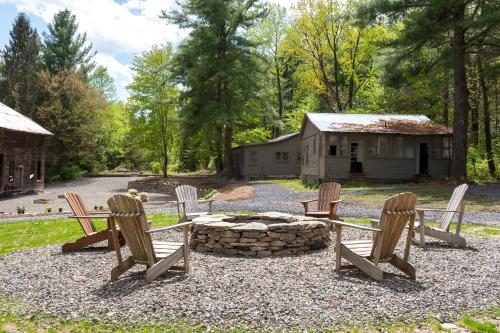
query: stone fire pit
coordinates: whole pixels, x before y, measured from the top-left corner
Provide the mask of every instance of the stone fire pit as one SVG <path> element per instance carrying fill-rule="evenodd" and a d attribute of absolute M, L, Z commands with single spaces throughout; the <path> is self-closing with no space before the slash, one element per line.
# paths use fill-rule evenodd
<path fill-rule="evenodd" d="M 239 215 L 235 216 L 217 215 L 208 215 L 193 219 L 193 223 L 190 243 L 192 248 L 201 252 L 211 252 L 231 255 L 262 256 L 299 254 L 307 251 L 328 247 L 331 241 L 330 236 L 331 223 L 327 220 L 275 212 L 270 212 L 253 215 Z"/>

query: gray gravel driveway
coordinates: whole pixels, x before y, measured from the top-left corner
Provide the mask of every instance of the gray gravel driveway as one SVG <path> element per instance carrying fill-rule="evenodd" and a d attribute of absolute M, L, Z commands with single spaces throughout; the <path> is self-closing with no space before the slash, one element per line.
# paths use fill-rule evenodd
<path fill-rule="evenodd" d="M 287 189 L 280 185 L 264 183 L 253 183 L 255 190 L 255 196 L 248 200 L 221 202 L 216 202 L 214 208 L 219 211 L 248 211 L 255 212 L 278 211 L 295 214 L 299 214 L 303 213 L 303 207 L 299 202 L 302 200 L 313 199 L 317 198 L 317 191 L 311 192 L 300 192 Z M 354 203 L 344 202 L 339 205 L 338 214 L 343 217 L 362 218 L 378 218 L 380 215 L 380 208 L 365 207 Z M 464 223 L 477 224 L 500 225 L 500 213 L 496 212 L 466 212 L 464 218 Z M 438 220 L 440 217 L 439 213 L 429 212 L 425 215 L 432 220 Z M 342 190 L 342 193 L 354 193 L 368 190 Z M 381 189 L 374 189 L 368 191 L 376 191 Z M 404 190 L 411 190 L 410 186 L 409 188 Z"/>

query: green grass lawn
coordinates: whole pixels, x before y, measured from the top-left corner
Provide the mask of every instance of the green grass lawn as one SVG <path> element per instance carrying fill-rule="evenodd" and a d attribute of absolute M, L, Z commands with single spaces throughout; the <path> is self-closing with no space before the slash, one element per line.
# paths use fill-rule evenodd
<path fill-rule="evenodd" d="M 73 241 L 83 236 L 83 232 L 78 222 L 74 219 L 59 219 L 55 220 L 38 220 L 0 223 L 0 255 L 16 250 L 21 249 L 37 247 L 53 244 L 58 244 Z M 152 220 L 154 227 L 169 225 L 177 223 L 177 215 L 156 214 L 147 217 Z M 102 231 L 106 226 L 106 219 L 95 219 L 94 223 L 97 229 Z"/>

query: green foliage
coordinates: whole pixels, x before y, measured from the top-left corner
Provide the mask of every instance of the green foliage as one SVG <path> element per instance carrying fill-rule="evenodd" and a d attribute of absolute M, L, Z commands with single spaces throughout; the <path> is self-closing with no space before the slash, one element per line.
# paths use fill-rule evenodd
<path fill-rule="evenodd" d="M 498 333 L 499 331 L 495 324 L 491 322 L 480 322 L 469 317 L 464 317 L 461 321 L 467 328 L 469 330 L 472 332 L 477 332 L 494 333 Z"/>
<path fill-rule="evenodd" d="M 82 34 L 78 34 L 78 25 L 76 21 L 76 17 L 67 9 L 56 12 L 52 22 L 47 27 L 49 33 L 43 33 L 44 39 L 42 49 L 42 54 L 43 62 L 46 68 L 50 73 L 54 74 L 64 70 L 81 70 L 86 73 L 90 72 L 95 65 L 92 61 L 95 53 L 92 49 L 92 44 L 87 44 L 86 33 Z"/>
<path fill-rule="evenodd" d="M 90 84 L 103 93 L 103 94 L 108 101 L 113 101 L 117 98 L 116 94 L 116 90 L 113 79 L 110 75 L 106 67 L 99 65 L 94 70 L 90 76 L 89 79 Z"/>
<path fill-rule="evenodd" d="M 37 109 L 37 117 L 42 125 L 55 135 L 47 140 L 47 157 L 46 162 L 48 167 L 58 170 L 65 166 L 79 166 L 86 170 L 91 171 L 95 169 L 97 164 L 96 157 L 97 137 L 101 124 L 95 111 L 106 107 L 106 103 L 97 98 L 97 91 L 87 85 L 82 75 L 70 70 L 64 70 L 58 73 L 54 74 L 45 71 L 40 73 L 39 77 L 43 101 Z"/>
<path fill-rule="evenodd" d="M 216 160 L 217 170 L 222 172 L 222 157 L 224 153 L 224 165 L 228 176 L 232 174 L 231 148 L 234 129 L 240 119 L 254 108 L 250 108 L 258 100 L 260 67 L 255 54 L 255 46 L 246 35 L 247 30 L 256 24 L 265 13 L 262 6 L 253 0 L 236 0 L 232 1 L 218 0 L 187 0 L 180 3 L 180 8 L 169 13 L 163 12 L 162 16 L 170 22 L 191 30 L 189 37 L 180 43 L 174 62 L 174 74 L 178 83 L 185 87 L 181 94 L 183 103 L 182 114 L 189 133 L 205 131 L 204 139 L 209 141 L 209 148 Z"/>
<path fill-rule="evenodd" d="M 488 164 L 486 157 L 485 151 L 480 148 L 471 146 L 468 150 L 467 168 L 467 172 L 470 179 L 481 182 L 489 182 L 497 180 L 497 178 L 492 177 L 489 171 Z M 500 157 L 500 147 L 496 146 L 495 155 L 496 158 L 495 163 L 497 167 L 496 169 L 499 170 L 500 162 L 499 155 Z"/>
<path fill-rule="evenodd" d="M 265 142 L 271 137 L 271 131 L 264 128 L 258 127 L 253 129 L 242 130 L 236 133 L 233 138 L 233 146 L 237 146 L 245 144 Z"/>
<path fill-rule="evenodd" d="M 132 145 L 143 154 L 143 161 L 160 162 L 163 176 L 167 176 L 169 162 L 177 160 L 179 124 L 177 119 L 178 99 L 178 89 L 170 79 L 170 65 L 172 54 L 172 48 L 169 44 L 161 47 L 156 47 L 134 58 L 132 68 L 134 74 L 133 81 L 127 88 L 131 94 L 128 103 L 128 107 L 130 114 L 131 133 Z"/>

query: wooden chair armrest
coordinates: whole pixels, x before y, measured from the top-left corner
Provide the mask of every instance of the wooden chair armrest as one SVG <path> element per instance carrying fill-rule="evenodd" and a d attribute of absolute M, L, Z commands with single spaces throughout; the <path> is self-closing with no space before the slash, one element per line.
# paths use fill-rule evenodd
<path fill-rule="evenodd" d="M 188 222 L 185 222 L 169 226 L 165 227 L 158 228 L 145 231 L 147 232 L 145 233 L 153 233 L 165 231 L 173 229 L 180 227 L 187 226 L 193 224 L 192 220 Z"/>
<path fill-rule="evenodd" d="M 198 202 L 205 203 L 209 203 L 215 201 L 212 199 L 200 199 L 202 200 L 197 200 Z"/>
<path fill-rule="evenodd" d="M 105 214 L 100 216 L 94 215 L 73 215 L 67 217 L 69 218 L 77 218 L 75 219 L 84 218 L 108 218 L 109 216 L 109 214 Z"/>
<path fill-rule="evenodd" d="M 436 208 L 417 208 L 414 210 L 419 211 L 429 211 L 446 212 L 461 212 L 463 211 L 455 210 L 451 210 Z"/>
<path fill-rule="evenodd" d="M 310 199 L 312 200 L 308 200 L 300 201 L 300 203 L 305 204 L 309 204 L 307 203 L 318 201 L 318 199 Z"/>
<path fill-rule="evenodd" d="M 335 204 L 343 202 L 343 200 L 341 199 L 339 200 L 335 200 L 330 202 L 330 204 Z"/>
<path fill-rule="evenodd" d="M 340 221 L 332 220 L 332 221 L 335 225 L 344 226 L 350 227 L 362 230 L 370 231 L 375 232 L 381 232 L 383 231 L 377 228 L 370 227 L 359 225 L 349 223 Z"/>

